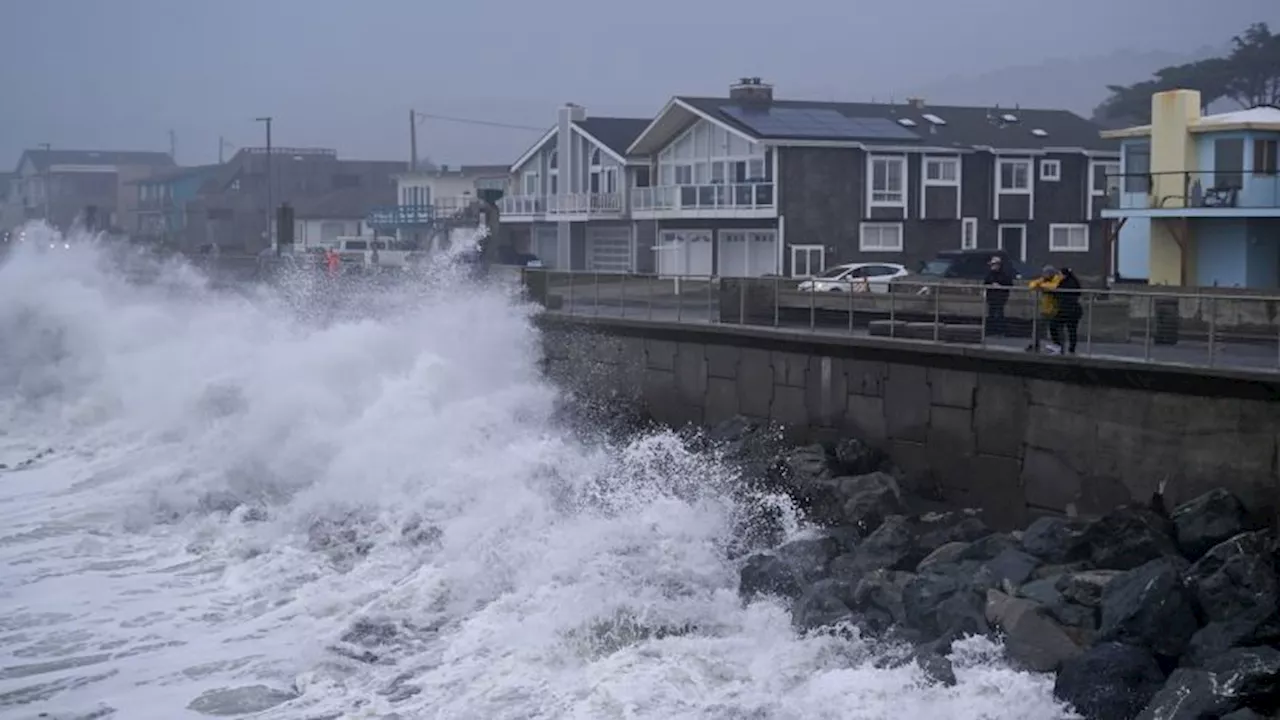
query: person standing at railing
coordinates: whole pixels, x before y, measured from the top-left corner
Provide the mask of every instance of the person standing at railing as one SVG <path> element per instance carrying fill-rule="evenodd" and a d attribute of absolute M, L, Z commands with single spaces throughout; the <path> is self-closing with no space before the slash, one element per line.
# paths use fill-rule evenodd
<path fill-rule="evenodd" d="M 1030 281 L 1029 287 L 1038 297 L 1039 316 L 1033 327 L 1033 342 L 1025 349 L 1030 352 L 1038 352 L 1046 335 L 1049 335 L 1049 342 L 1045 343 L 1045 350 L 1051 354 L 1061 353 L 1061 346 L 1056 343 L 1053 334 L 1056 327 L 1055 320 L 1059 311 L 1057 295 L 1053 292 L 1062 280 L 1062 275 L 1051 265 L 1045 265 L 1040 276 Z"/>
<path fill-rule="evenodd" d="M 1055 298 L 1057 307 L 1056 314 L 1050 322 L 1050 337 L 1061 347 L 1065 347 L 1067 353 L 1074 354 L 1077 348 L 1079 324 L 1083 315 L 1081 300 L 1081 285 L 1077 277 L 1070 268 L 1063 268 L 1059 274 L 1059 281 L 1056 287 L 1050 294 Z"/>
<path fill-rule="evenodd" d="M 991 256 L 988 265 L 988 271 L 982 283 L 986 286 L 985 293 L 987 308 L 987 323 L 986 334 L 991 335 L 1004 335 L 1006 325 L 1005 310 L 1013 280 L 1012 275 L 1003 266 L 1002 259 L 998 256 Z"/>

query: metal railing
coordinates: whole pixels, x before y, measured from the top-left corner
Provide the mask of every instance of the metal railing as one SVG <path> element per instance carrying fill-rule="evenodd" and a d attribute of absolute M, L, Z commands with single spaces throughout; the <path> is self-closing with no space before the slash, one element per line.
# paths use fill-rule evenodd
<path fill-rule="evenodd" d="M 547 206 L 545 197 L 529 195 L 508 195 L 501 198 L 499 202 L 499 210 L 502 215 L 536 215 L 545 213 Z"/>
<path fill-rule="evenodd" d="M 1108 175 L 1107 207 L 1115 209 L 1280 209 L 1280 176 L 1273 174 L 1260 174 L 1249 171 L 1196 171 L 1116 174 Z"/>
<path fill-rule="evenodd" d="M 561 195 L 547 196 L 547 214 L 619 214 L 624 211 L 622 193 L 575 193 Z"/>
<path fill-rule="evenodd" d="M 804 278 L 737 278 L 698 276 L 665 276 L 561 271 L 525 268 L 522 277 L 528 294 L 551 314 L 699 324 L 733 325 L 902 342 L 976 346 L 1019 353 L 1096 357 L 1129 362 L 1280 372 L 1280 295 L 1202 294 L 1140 290 L 1087 290 L 1047 293 L 1021 286 L 999 290 L 975 284 L 898 282 L 871 285 L 866 291 L 811 292 L 797 289 Z"/>
<path fill-rule="evenodd" d="M 755 183 L 664 186 L 632 189 L 631 202 L 633 212 L 696 210 L 730 210 L 769 209 L 774 207 L 774 184 L 770 182 Z"/>

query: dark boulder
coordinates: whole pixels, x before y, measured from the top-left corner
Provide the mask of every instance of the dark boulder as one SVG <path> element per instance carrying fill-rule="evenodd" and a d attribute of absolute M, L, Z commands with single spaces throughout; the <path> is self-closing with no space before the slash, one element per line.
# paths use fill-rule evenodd
<path fill-rule="evenodd" d="M 1202 669 L 1178 668 L 1139 716 L 1144 720 L 1200 720 L 1204 718 L 1217 718 L 1247 708 L 1272 712 L 1280 707 L 1280 651 L 1273 648 L 1246 648 L 1233 650 L 1212 660 Z"/>
<path fill-rule="evenodd" d="M 1222 716 L 1220 720 L 1267 720 L 1266 717 L 1248 708 L 1244 708 Z"/>
<path fill-rule="evenodd" d="M 1105 590 L 1116 578 L 1122 575 L 1123 571 L 1109 570 L 1088 570 L 1084 571 L 1064 573 L 1060 577 L 1057 586 L 1067 600 L 1086 607 L 1097 608 L 1101 606 L 1102 597 Z"/>
<path fill-rule="evenodd" d="M 951 660 L 946 657 L 935 652 L 918 652 L 916 656 L 916 662 L 926 677 L 933 683 L 948 687 L 957 685 L 957 680 Z"/>
<path fill-rule="evenodd" d="M 1126 506 L 1118 508 L 1089 524 L 1082 538 L 1091 550 L 1090 560 L 1095 567 L 1102 569 L 1129 570 L 1156 559 L 1169 556 L 1181 556 L 1172 537 L 1173 526 L 1167 519 L 1146 508 Z"/>
<path fill-rule="evenodd" d="M 958 542 L 948 543 L 934 550 L 918 563 L 916 567 L 916 572 L 923 572 L 932 567 L 956 564 L 965 559 L 967 550 L 972 543 Z"/>
<path fill-rule="evenodd" d="M 1224 620 L 1210 622 L 1193 635 L 1181 662 L 1184 667 L 1202 667 L 1211 660 L 1235 648 L 1280 645 L 1280 609 L 1265 610 L 1261 609 Z"/>
<path fill-rule="evenodd" d="M 831 536 L 825 535 L 820 537 L 794 540 L 779 547 L 776 552 L 777 556 L 792 566 L 803 584 L 810 584 L 827 576 L 829 567 L 832 561 L 841 551 L 840 542 Z"/>
<path fill-rule="evenodd" d="M 847 582 L 831 579 L 825 579 L 817 582 L 807 588 L 795 602 L 792 608 L 792 618 L 793 626 L 802 632 L 854 619 L 848 602 L 852 599 L 853 591 Z"/>
<path fill-rule="evenodd" d="M 1033 572 L 1041 563 L 1038 559 L 1020 550 L 1010 548 L 1004 550 L 980 567 L 973 580 L 974 587 L 995 589 L 1020 586 L 1030 578 Z"/>
<path fill-rule="evenodd" d="M 915 535 L 910 522 L 905 516 L 896 515 L 887 517 L 877 529 L 856 546 L 853 552 L 844 554 L 835 559 L 831 565 L 831 575 L 842 579 L 855 580 L 873 570 L 886 569 L 909 569 L 918 563 Z"/>
<path fill-rule="evenodd" d="M 852 528 L 865 536 L 878 528 L 887 517 L 904 512 L 903 499 L 897 481 L 890 475 L 882 471 L 854 476 L 835 478 L 837 501 L 840 505 L 837 521 L 843 526 Z"/>
<path fill-rule="evenodd" d="M 1280 579 L 1277 575 L 1274 558 L 1275 543 L 1266 531 L 1242 533 L 1213 547 L 1187 571 L 1185 578 L 1207 620 L 1220 621 L 1267 611 L 1280 605 Z"/>
<path fill-rule="evenodd" d="M 913 565 L 935 550 L 951 542 L 974 542 L 992 534 L 991 528 L 981 519 L 979 511 L 972 509 L 964 509 L 947 512 L 936 512 L 920 515 L 912 524 L 916 537 L 916 547 L 920 554 L 914 560 Z"/>
<path fill-rule="evenodd" d="M 1075 518 L 1053 517 L 1041 517 L 1032 522 L 1022 534 L 1021 543 L 1024 550 L 1049 564 L 1064 564 L 1088 559 L 1090 550 L 1084 535 L 1089 525 L 1086 521 Z"/>
<path fill-rule="evenodd" d="M 856 609 L 865 612 L 877 611 L 887 616 L 893 624 L 906 625 L 907 619 L 904 606 L 903 595 L 907 584 L 915 576 L 910 573 L 887 570 L 877 570 L 869 573 L 859 581 L 854 591 L 853 604 Z"/>
<path fill-rule="evenodd" d="M 912 577 L 903 588 L 903 610 L 907 626 L 921 633 L 924 638 L 933 639 L 946 636 L 960 637 L 971 634 L 987 634 L 991 631 L 985 615 L 985 596 L 966 582 L 962 572 L 941 573 L 932 571 Z"/>
<path fill-rule="evenodd" d="M 1216 488 L 1176 508 L 1172 514 L 1178 547 L 1189 560 L 1197 560 L 1214 546 L 1245 531 L 1247 522 L 1246 511 L 1238 498 L 1225 489 Z"/>
<path fill-rule="evenodd" d="M 1071 601 L 1057 588 L 1061 577 L 1055 577 L 1032 581 L 1021 586 L 1018 590 L 1018 595 L 1039 604 L 1048 616 L 1063 626 L 1071 637 L 1083 646 L 1091 643 L 1098 627 L 1098 613 L 1096 608 L 1084 606 Z"/>
<path fill-rule="evenodd" d="M 1145 649 L 1119 643 L 1108 642 L 1093 646 L 1080 655 L 1063 662 L 1055 681 L 1054 694 L 1060 700 L 1069 704 L 1088 720 L 1132 720 L 1160 689 L 1165 677 L 1157 660 Z"/>
<path fill-rule="evenodd" d="M 757 553 L 748 557 L 741 570 L 739 592 L 744 599 L 750 599 L 759 595 L 784 597 L 790 599 L 799 598 L 804 586 L 798 570 L 785 560 L 772 553 Z"/>
<path fill-rule="evenodd" d="M 1165 658 L 1177 658 L 1182 655 L 1198 626 L 1191 596 L 1182 583 L 1183 561 L 1169 558 L 1160 558 L 1128 571 L 1112 580 L 1102 592 L 1100 638 L 1105 641 L 1116 641 L 1141 646 Z"/>
<path fill-rule="evenodd" d="M 887 456 L 881 451 L 856 438 L 847 438 L 839 441 L 834 448 L 834 462 L 841 475 L 856 476 L 879 472 L 887 466 Z"/>

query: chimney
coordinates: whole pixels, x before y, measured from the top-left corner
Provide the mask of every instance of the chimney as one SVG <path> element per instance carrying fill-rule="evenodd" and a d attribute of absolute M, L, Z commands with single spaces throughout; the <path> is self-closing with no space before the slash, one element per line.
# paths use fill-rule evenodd
<path fill-rule="evenodd" d="M 911 107 L 918 110 L 923 109 L 925 105 L 925 101 L 924 98 L 918 97 L 907 97 L 907 104 Z"/>
<path fill-rule="evenodd" d="M 565 117 L 569 122 L 580 122 L 585 120 L 587 116 L 585 108 L 574 103 L 565 103 L 561 110 L 561 115 Z"/>
<path fill-rule="evenodd" d="M 773 86 L 762 82 L 761 77 L 743 77 L 737 83 L 730 85 L 729 98 L 745 105 L 769 105 L 773 99 Z"/>

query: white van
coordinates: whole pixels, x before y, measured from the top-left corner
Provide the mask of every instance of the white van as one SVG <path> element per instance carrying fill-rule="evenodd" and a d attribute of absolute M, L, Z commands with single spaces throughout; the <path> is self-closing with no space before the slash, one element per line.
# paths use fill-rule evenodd
<path fill-rule="evenodd" d="M 399 243 L 391 236 L 381 236 L 374 238 L 366 236 L 337 237 L 336 249 L 343 264 L 371 267 L 375 264 L 375 249 L 376 251 L 376 264 L 381 267 L 406 267 L 410 248 L 405 244 Z"/>

